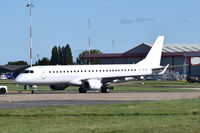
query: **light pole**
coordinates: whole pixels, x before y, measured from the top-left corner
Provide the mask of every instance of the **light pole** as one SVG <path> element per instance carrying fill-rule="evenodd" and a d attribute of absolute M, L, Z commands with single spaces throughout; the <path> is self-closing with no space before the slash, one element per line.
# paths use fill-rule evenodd
<path fill-rule="evenodd" d="M 28 4 L 25 6 L 29 8 L 30 20 L 30 65 L 32 68 L 32 7 L 34 7 L 34 6 L 32 2 L 28 2 L 30 3 L 26 3 Z"/>
<path fill-rule="evenodd" d="M 113 54 L 115 51 L 115 47 L 114 44 L 115 46 L 115 41 L 113 40 L 112 39 L 113 50 Z"/>
<path fill-rule="evenodd" d="M 90 50 L 90 42 L 91 44 L 90 40 L 91 42 L 90 38 L 91 40 L 90 36 L 90 32 L 91 24 L 89 19 L 88 21 L 88 42 L 89 54 L 89 66 L 90 64 L 90 53 L 91 55 Z"/>

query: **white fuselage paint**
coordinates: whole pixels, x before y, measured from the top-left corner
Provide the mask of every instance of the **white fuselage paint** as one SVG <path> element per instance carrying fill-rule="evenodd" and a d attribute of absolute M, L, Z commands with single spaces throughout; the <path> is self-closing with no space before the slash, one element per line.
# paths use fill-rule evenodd
<path fill-rule="evenodd" d="M 16 82 L 20 84 L 33 85 L 45 84 L 49 85 L 54 84 L 59 84 L 76 85 L 80 86 L 84 80 L 93 79 L 98 79 L 100 80 L 104 78 L 109 78 L 128 77 L 141 76 L 146 75 L 150 75 L 152 74 L 152 70 L 150 68 L 146 67 L 140 67 L 134 64 L 129 64 L 131 65 L 68 65 L 47 66 L 36 66 L 25 69 L 28 70 L 33 70 L 33 73 L 22 73 L 16 78 Z"/>

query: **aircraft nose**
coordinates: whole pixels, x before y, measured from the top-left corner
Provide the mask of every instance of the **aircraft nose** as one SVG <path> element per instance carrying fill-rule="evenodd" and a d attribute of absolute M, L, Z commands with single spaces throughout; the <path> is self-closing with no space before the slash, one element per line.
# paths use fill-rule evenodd
<path fill-rule="evenodd" d="M 15 78 L 15 82 L 19 84 L 23 83 L 24 79 L 25 78 L 21 75 L 19 75 Z"/>

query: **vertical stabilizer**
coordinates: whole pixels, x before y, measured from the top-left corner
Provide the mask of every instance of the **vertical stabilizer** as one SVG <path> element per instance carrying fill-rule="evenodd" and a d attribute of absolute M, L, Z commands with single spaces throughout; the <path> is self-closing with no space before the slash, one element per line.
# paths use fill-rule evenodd
<path fill-rule="evenodd" d="M 154 44 L 145 58 L 146 59 L 144 59 L 141 61 L 137 63 L 137 65 L 142 66 L 153 68 L 157 68 L 160 67 L 160 64 L 162 51 L 164 39 L 164 36 L 158 36 L 158 37 Z"/>

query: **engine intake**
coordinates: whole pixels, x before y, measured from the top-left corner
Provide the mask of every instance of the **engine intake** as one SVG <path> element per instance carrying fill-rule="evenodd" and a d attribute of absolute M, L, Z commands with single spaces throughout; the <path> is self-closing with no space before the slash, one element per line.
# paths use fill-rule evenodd
<path fill-rule="evenodd" d="M 84 89 L 89 90 L 96 90 L 101 88 L 102 86 L 101 80 L 95 79 L 90 79 L 88 80 L 83 82 L 82 85 Z"/>

